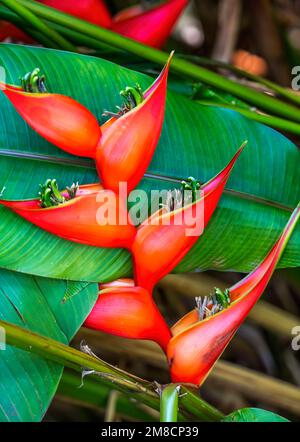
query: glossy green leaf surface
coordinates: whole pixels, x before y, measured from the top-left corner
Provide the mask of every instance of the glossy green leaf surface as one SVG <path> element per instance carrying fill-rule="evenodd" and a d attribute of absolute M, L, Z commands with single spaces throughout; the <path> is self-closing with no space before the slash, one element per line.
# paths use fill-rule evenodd
<path fill-rule="evenodd" d="M 280 233 L 292 210 L 300 199 L 300 153 L 296 146 L 278 132 L 249 120 L 231 110 L 202 106 L 170 90 L 168 97 L 166 116 L 162 135 L 156 152 L 145 178 L 139 187 L 148 190 L 179 187 L 179 181 L 192 175 L 203 182 L 211 178 L 223 168 L 244 140 L 248 140 L 248 145 L 237 162 L 219 206 L 204 234 L 176 270 L 181 271 L 203 270 L 207 269 L 249 271 L 263 258 Z M 131 274 L 131 257 L 125 250 L 98 249 L 62 240 L 31 225 L 5 208 L 1 208 L 0 239 L 0 267 L 48 277 L 87 281 L 104 281 Z M 7 82 L 17 83 L 20 76 L 38 66 L 46 74 L 48 90 L 72 96 L 86 106 L 103 122 L 102 111 L 115 109 L 115 105 L 121 105 L 119 91 L 127 85 L 133 85 L 138 81 L 144 89 L 152 80 L 144 75 L 121 67 L 105 60 L 52 50 L 8 45 L 0 45 L 0 61 L 6 72 Z M 3 196 L 7 199 L 30 198 L 36 196 L 39 184 L 51 177 L 57 179 L 61 188 L 74 182 L 87 183 L 98 181 L 94 166 L 89 160 L 73 157 L 52 146 L 29 128 L 2 93 L 0 99 L 0 186 L 7 187 Z M 300 225 L 295 231 L 280 262 L 281 267 L 300 266 Z"/>
<path fill-rule="evenodd" d="M 67 344 L 79 328 L 91 309 L 97 297 L 97 284 L 89 284 L 71 298 L 64 301 L 65 294 L 70 288 L 65 281 L 61 281 L 22 274 L 2 269 L 0 273 L 0 319 L 10 322 L 40 333 Z M 48 407 L 56 390 L 63 371 L 63 366 L 47 360 L 35 354 L 9 346 L 3 347 L 5 339 L 1 339 L 2 345 L 0 352 L 0 422 L 24 422 L 40 421 Z"/>
<path fill-rule="evenodd" d="M 266 410 L 255 408 L 246 408 L 235 411 L 221 420 L 224 422 L 280 422 L 289 422 L 288 420 L 281 416 L 272 412 Z"/>

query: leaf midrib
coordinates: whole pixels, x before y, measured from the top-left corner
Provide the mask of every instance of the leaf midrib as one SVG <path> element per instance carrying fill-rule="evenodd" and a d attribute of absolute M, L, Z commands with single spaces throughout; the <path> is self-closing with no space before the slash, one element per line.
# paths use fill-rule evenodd
<path fill-rule="evenodd" d="M 92 160 L 62 157 L 19 151 L 7 149 L 0 149 L 0 156 L 10 157 L 38 161 L 42 161 L 55 164 L 59 164 L 68 166 L 72 166 L 88 168 L 96 170 Z M 270 206 L 274 208 L 288 212 L 292 212 L 294 208 L 262 197 L 233 189 L 225 188 L 224 193 L 229 194 L 237 198 L 253 201 L 259 204 Z M 143 177 L 153 179 L 176 183 L 181 183 L 184 178 L 182 177 L 173 177 L 166 175 L 151 173 L 147 172 Z"/>

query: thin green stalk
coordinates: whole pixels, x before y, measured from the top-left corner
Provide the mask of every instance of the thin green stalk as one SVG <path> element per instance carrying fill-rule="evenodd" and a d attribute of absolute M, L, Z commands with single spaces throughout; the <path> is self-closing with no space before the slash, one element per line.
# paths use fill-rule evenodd
<path fill-rule="evenodd" d="M 162 65 L 167 61 L 168 55 L 164 52 L 147 46 L 130 39 L 124 37 L 107 29 L 102 28 L 51 8 L 31 0 L 18 0 L 22 5 L 26 5 L 29 9 L 41 17 L 48 20 L 62 25 L 79 32 L 85 35 L 130 52 L 148 60 Z M 293 106 L 277 99 L 258 92 L 224 77 L 218 74 L 182 59 L 174 57 L 172 62 L 171 69 L 175 72 L 185 75 L 195 80 L 199 80 L 228 92 L 247 101 L 252 104 L 272 113 L 283 116 L 294 121 L 300 121 L 300 117 L 299 110 Z"/>
<path fill-rule="evenodd" d="M 222 68 L 235 73 L 240 76 L 262 85 L 265 85 L 267 88 L 298 105 L 300 104 L 300 96 L 286 88 L 279 85 L 269 80 L 241 70 L 232 65 L 215 60 L 207 59 L 203 57 L 180 55 L 177 57 L 188 60 L 210 66 Z M 75 31 L 57 23 L 53 22 L 51 25 L 53 29 L 60 33 L 62 35 L 68 38 L 68 40 L 77 45 L 82 45 L 92 49 L 101 50 L 109 46 L 92 37 L 89 37 L 77 31 Z M 27 23 L 21 20 L 21 19 L 5 9 L 2 9 L 0 13 L 1 18 L 13 23 L 28 33 L 33 34 L 33 31 L 29 28 Z M 49 40 L 49 44 L 44 44 L 48 47 L 52 47 L 51 40 Z M 40 36 L 38 41 L 42 43 Z M 49 25 L 48 21 L 45 22 Z"/>
<path fill-rule="evenodd" d="M 70 401 L 74 401 L 75 404 L 79 402 L 84 405 L 98 409 L 105 409 L 111 391 L 111 386 L 102 384 L 90 377 L 85 379 L 83 385 L 81 385 L 82 383 L 80 374 L 65 370 L 58 388 L 57 393 L 60 397 L 67 397 Z M 129 396 L 121 393 L 117 403 L 116 410 L 117 414 L 128 418 L 141 420 L 145 422 L 150 421 L 155 421 L 156 412 L 142 406 L 135 402 L 131 401 Z"/>
<path fill-rule="evenodd" d="M 43 45 L 43 46 L 55 49 L 61 48 L 50 39 L 43 34 L 38 31 L 34 28 L 28 27 L 28 23 L 20 17 L 3 7 L 0 7 L 0 19 L 7 21 L 13 24 L 22 30 L 36 41 Z"/>
<path fill-rule="evenodd" d="M 39 32 L 44 35 L 50 40 L 51 40 L 61 48 L 65 50 L 70 51 L 76 52 L 76 48 L 57 32 L 50 27 L 38 17 L 24 5 L 23 5 L 17 0 L 1 0 L 1 3 L 22 18 L 35 29 Z"/>
<path fill-rule="evenodd" d="M 217 103 L 205 100 L 197 100 L 200 104 L 222 107 L 236 111 L 253 120 L 268 125 L 277 129 L 292 133 L 300 136 L 300 125 L 294 122 L 277 117 L 274 117 L 270 115 L 265 115 L 239 107 L 236 105 L 231 105 L 224 101 L 223 104 L 216 102 Z M 82 44 L 90 48 L 103 50 L 107 46 L 104 44 L 93 38 L 84 36 L 78 32 L 54 23 L 52 25 L 54 29 L 58 31 L 63 35 L 64 35 L 71 41 L 76 44 Z M 3 8 L 0 7 L 0 18 L 11 22 L 25 31 L 38 41 L 48 47 L 55 47 L 51 41 L 48 42 L 45 36 L 27 27 L 27 23 L 19 17 Z"/>
<path fill-rule="evenodd" d="M 180 385 L 174 384 L 169 384 L 163 387 L 160 396 L 160 422 L 177 422 L 178 414 L 178 398 L 180 389 Z"/>
<path fill-rule="evenodd" d="M 199 393 L 198 389 L 190 387 L 181 386 L 179 402 L 180 408 L 181 410 L 185 410 L 193 416 L 197 413 L 206 415 L 209 411 L 210 421 L 214 421 L 216 422 L 221 420 L 224 416 L 220 411 L 216 409 L 212 409 L 210 405 L 206 402 L 200 398 L 199 402 Z M 209 409 L 206 407 L 209 406 Z"/>
<path fill-rule="evenodd" d="M 42 44 L 46 47 L 58 49 L 60 47 L 51 40 L 44 35 L 37 31 L 26 21 L 19 16 L 14 13 L 6 8 L 0 6 L 0 19 L 7 21 L 13 24 L 30 36 L 35 40 Z M 67 28 L 61 25 L 54 23 L 45 20 L 44 22 L 51 27 L 56 31 L 67 38 L 70 42 L 76 45 L 82 45 L 92 49 L 101 50 L 106 49 L 111 47 L 94 39 L 83 35 L 80 33 Z"/>
<path fill-rule="evenodd" d="M 275 128 L 280 130 L 289 132 L 300 136 L 300 124 L 274 116 L 262 114 L 257 112 L 242 108 L 241 107 L 224 103 L 219 103 L 211 101 L 204 100 L 200 100 L 196 100 L 196 102 L 203 105 L 214 106 L 218 107 L 225 108 L 238 112 L 246 117 L 258 122 Z"/>
<path fill-rule="evenodd" d="M 31 28 L 29 28 L 25 27 L 24 30 L 25 33 L 32 37 L 35 41 L 48 48 L 55 49 L 61 49 L 58 45 L 53 42 L 53 40 L 52 40 L 40 32 Z"/>
<path fill-rule="evenodd" d="M 6 340 L 7 344 L 28 351 L 33 352 L 47 359 L 51 360 L 78 372 L 82 372 L 82 368 L 94 371 L 94 379 L 106 383 L 113 384 L 114 389 L 130 394 L 132 397 L 156 410 L 160 410 L 160 403 L 158 394 L 154 390 L 153 385 L 145 380 L 139 378 L 113 366 L 95 357 L 77 350 L 64 344 L 43 336 L 37 334 L 13 324 L 0 320 L 0 326 L 3 327 L 6 333 Z M 222 419 L 221 413 L 213 407 L 203 401 L 200 397 L 196 397 L 189 389 L 183 388 L 184 403 L 188 402 L 190 396 L 192 402 L 195 404 L 193 418 L 202 421 L 214 421 Z M 181 411 L 178 416 L 179 420 L 190 420 L 191 416 L 190 413 L 185 411 L 184 407 L 181 407 Z"/>
<path fill-rule="evenodd" d="M 285 98 L 298 105 L 300 105 L 300 96 L 293 91 L 285 87 L 279 85 L 265 78 L 251 74 L 251 73 L 244 71 L 230 64 L 229 64 L 215 60 L 208 59 L 204 57 L 194 56 L 188 56 L 179 54 L 181 58 L 192 61 L 208 66 L 217 68 L 216 67 L 230 71 L 236 74 L 240 77 L 245 78 L 255 83 L 265 86 L 270 90 Z"/>

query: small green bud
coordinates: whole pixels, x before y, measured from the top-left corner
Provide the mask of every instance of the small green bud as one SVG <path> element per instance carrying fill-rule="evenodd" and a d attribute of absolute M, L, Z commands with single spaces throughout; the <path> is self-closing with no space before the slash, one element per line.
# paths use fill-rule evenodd
<path fill-rule="evenodd" d="M 25 92 L 34 93 L 45 93 L 47 92 L 44 82 L 45 84 L 45 77 L 44 75 L 40 76 L 39 73 L 40 73 L 40 69 L 39 68 L 35 68 L 32 72 L 29 72 L 22 77 L 20 78 L 22 87 Z"/>
<path fill-rule="evenodd" d="M 192 202 L 194 202 L 198 199 L 199 195 L 199 190 L 200 192 L 201 185 L 199 181 L 192 177 L 188 177 L 187 180 L 181 182 L 183 190 L 184 191 L 188 190 L 191 191 L 192 191 Z"/>
<path fill-rule="evenodd" d="M 224 292 L 220 289 L 215 287 L 215 291 L 214 296 L 216 297 L 217 303 L 219 303 L 223 308 L 227 308 L 230 304 L 231 302 L 230 297 L 230 293 L 228 289 L 227 288 Z"/>
<path fill-rule="evenodd" d="M 57 182 L 55 179 L 47 179 L 43 185 L 39 185 L 41 189 L 39 193 L 39 198 L 41 207 L 45 208 L 50 207 L 57 206 L 66 202 L 76 197 L 76 195 L 78 188 L 78 183 L 73 183 L 71 187 L 67 187 L 68 198 L 65 198 L 59 190 Z"/>

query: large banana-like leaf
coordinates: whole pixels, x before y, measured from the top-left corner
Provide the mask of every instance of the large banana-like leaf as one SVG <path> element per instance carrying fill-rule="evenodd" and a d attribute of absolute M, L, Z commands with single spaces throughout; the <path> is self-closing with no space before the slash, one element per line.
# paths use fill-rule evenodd
<path fill-rule="evenodd" d="M 5 320 L 53 338 L 58 341 L 68 343 L 81 325 L 91 309 L 97 297 L 97 284 L 84 285 L 81 290 L 77 283 L 72 283 L 22 274 L 6 270 L 0 270 L 0 319 Z M 4 351 L 1 339 L 0 364 L 0 422 L 7 421 L 40 421 L 48 407 L 58 385 L 63 369 L 61 365 L 49 361 L 35 354 L 7 346 Z M 64 299 L 73 290 L 74 297 Z"/>
<path fill-rule="evenodd" d="M 236 164 L 225 193 L 206 231 L 195 246 L 177 268 L 178 272 L 205 269 L 249 271 L 261 260 L 276 239 L 287 220 L 292 209 L 300 200 L 300 154 L 296 146 L 283 136 L 270 128 L 257 124 L 230 110 L 201 106 L 173 92 L 169 92 L 165 122 L 160 142 L 148 172 L 140 187 L 148 190 L 159 188 L 175 188 L 174 180 L 186 178 L 191 175 L 203 181 L 212 177 L 225 165 L 242 142 L 248 139 L 248 145 Z M 1 208 L 0 239 L 0 266 L 6 268 L 43 276 L 77 280 L 96 281 L 111 279 L 131 273 L 131 262 L 129 254 L 123 250 L 99 249 L 72 243 L 55 237 L 31 225 L 5 208 Z M 47 76 L 48 90 L 70 95 L 86 106 L 103 122 L 101 115 L 104 109 L 113 110 L 120 102 L 119 91 L 126 86 L 139 82 L 144 88 L 152 81 L 146 76 L 126 69 L 101 59 L 45 49 L 5 45 L 0 45 L 0 62 L 7 72 L 7 82 L 18 83 L 19 76 L 38 66 Z M 74 181 L 82 183 L 95 182 L 97 178 L 93 164 L 89 161 L 68 155 L 48 143 L 30 129 L 2 94 L 0 98 L 0 186 L 6 186 L 4 198 L 28 198 L 36 196 L 39 184 L 50 178 L 57 178 L 61 187 Z M 300 226 L 296 229 L 280 263 L 281 267 L 299 266 L 300 262 Z"/>
<path fill-rule="evenodd" d="M 272 412 L 263 409 L 253 408 L 246 408 L 235 411 L 221 420 L 224 422 L 280 422 L 288 422 L 288 420 L 281 416 Z"/>

